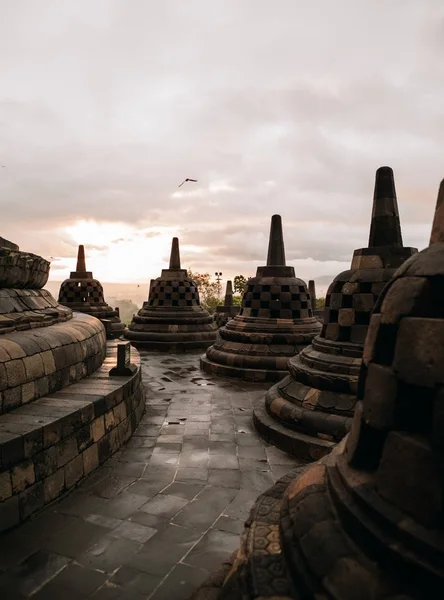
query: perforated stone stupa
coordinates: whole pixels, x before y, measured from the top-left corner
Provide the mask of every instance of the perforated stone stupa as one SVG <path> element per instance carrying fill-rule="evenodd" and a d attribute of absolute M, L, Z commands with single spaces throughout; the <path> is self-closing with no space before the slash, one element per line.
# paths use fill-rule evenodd
<path fill-rule="evenodd" d="M 85 254 L 83 245 L 79 245 L 78 252 L 76 271 L 70 273 L 70 278 L 62 282 L 59 293 L 59 303 L 70 308 L 74 311 L 92 315 L 102 321 L 106 329 L 108 340 L 122 336 L 126 326 L 120 321 L 118 310 L 114 309 L 105 302 L 103 288 L 100 282 L 93 278 L 93 273 L 86 270 Z"/>
<path fill-rule="evenodd" d="M 322 328 L 313 316 L 309 294 L 305 282 L 295 277 L 294 267 L 286 266 L 281 216 L 273 215 L 271 222 L 267 265 L 258 267 L 256 277 L 249 279 L 243 297 L 240 313 L 219 330 L 220 337 L 201 359 L 201 368 L 206 371 L 220 375 L 260 381 L 274 381 L 282 378 L 287 372 L 288 359 L 302 350 Z"/>
<path fill-rule="evenodd" d="M 369 246 L 354 251 L 350 270 L 342 272 L 334 279 L 327 292 L 322 331 L 301 353 L 291 358 L 288 364 L 290 374 L 268 391 L 264 401 L 257 404 L 254 411 L 254 421 L 258 430 L 265 439 L 287 451 L 308 460 L 315 459 L 330 451 L 334 444 L 341 440 L 350 428 L 355 405 L 359 371 L 361 363 L 364 342 L 372 310 L 379 295 L 398 267 L 408 258 L 418 251 L 414 248 L 403 247 L 398 209 L 392 168 L 382 166 L 376 174 L 369 242 Z"/>
<path fill-rule="evenodd" d="M 223 326 L 231 319 L 238 314 L 240 310 L 240 306 L 233 306 L 233 297 L 232 282 L 228 279 L 226 286 L 225 296 L 224 300 L 224 304 L 216 307 L 216 311 L 214 317 L 215 322 L 218 328 Z"/>
<path fill-rule="evenodd" d="M 173 237 L 169 269 L 163 269 L 160 277 L 154 280 L 150 286 L 149 299 L 143 305 L 142 309 L 134 316 L 125 336 L 133 345 L 147 349 L 178 352 L 199 348 L 207 348 L 217 337 L 217 328 L 212 315 L 201 307 L 198 289 L 196 282 L 189 278 L 186 269 L 181 269 L 179 247 L 179 239 Z"/>
<path fill-rule="evenodd" d="M 193 596 L 193 600 L 315 599 L 356 600 L 424 600 L 444 597 L 444 283 L 444 185 L 442 181 L 429 247 L 408 259 L 398 270 L 377 301 L 366 339 L 356 409 L 350 434 L 332 453 L 318 462 L 289 474 L 258 499 L 246 523 L 240 550 L 228 559 L 217 573 Z"/>

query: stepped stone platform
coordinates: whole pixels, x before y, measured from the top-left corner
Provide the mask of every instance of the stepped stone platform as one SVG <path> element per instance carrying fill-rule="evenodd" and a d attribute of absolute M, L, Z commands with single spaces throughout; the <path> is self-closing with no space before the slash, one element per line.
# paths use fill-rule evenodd
<path fill-rule="evenodd" d="M 233 297 L 232 282 L 227 280 L 224 302 L 223 306 L 217 306 L 216 311 L 214 317 L 215 322 L 218 328 L 224 326 L 231 319 L 238 314 L 240 310 L 240 306 L 233 306 Z"/>
<path fill-rule="evenodd" d="M 296 277 L 293 267 L 286 266 L 281 216 L 273 215 L 271 225 L 267 262 L 266 266 L 258 267 L 256 277 L 249 280 L 244 293 L 240 313 L 219 329 L 220 338 L 210 347 L 200 361 L 201 368 L 208 373 L 254 381 L 277 381 L 286 375 L 288 359 L 302 350 L 321 331 L 321 325 L 313 316 L 310 297 L 305 283 Z"/>
<path fill-rule="evenodd" d="M 180 267 L 179 239 L 173 237 L 169 268 L 163 269 L 160 277 L 151 281 L 148 300 L 134 317 L 128 329 L 125 333 L 125 337 L 136 347 L 151 350 L 175 352 L 184 352 L 198 348 L 207 348 L 217 338 L 217 328 L 212 316 L 201 307 L 197 284 L 189 278 L 186 270 Z"/>
<path fill-rule="evenodd" d="M 429 248 L 409 258 L 396 272 L 375 305 L 365 344 L 356 408 L 350 433 L 329 456 L 286 477 L 258 499 L 247 520 L 239 550 L 192 596 L 192 600 L 297 600 L 301 599 L 372 600 L 419 600 L 442 597 L 444 593 L 444 484 L 443 471 L 444 315 L 443 290 L 444 266 L 444 180 L 440 188 Z"/>
<path fill-rule="evenodd" d="M 399 266 L 416 253 L 417 249 L 403 246 L 397 201 L 392 169 L 383 166 L 376 173 L 372 215 L 368 247 L 354 251 L 350 270 L 341 273 L 334 279 L 327 292 L 322 332 L 313 339 L 312 343 L 288 361 L 289 374 L 266 393 L 265 400 L 259 402 L 254 411 L 254 422 L 259 432 L 268 441 L 288 452 L 307 460 L 316 460 L 330 451 L 334 445 L 343 438 L 350 428 L 357 399 L 356 394 L 365 338 L 367 333 L 371 314 L 378 297 Z"/>
<path fill-rule="evenodd" d="M 122 416 L 127 403 L 136 416 L 131 416 L 134 427 L 140 417 L 139 401 L 142 390 L 140 383 L 140 369 L 135 369 L 131 384 L 119 377 L 103 384 L 104 371 L 110 360 L 115 364 L 115 358 L 106 359 L 106 335 L 102 323 L 90 315 L 72 312 L 69 308 L 59 305 L 43 287 L 49 276 L 49 262 L 36 255 L 19 251 L 17 246 L 0 238 L 0 527 L 0 532 L 14 526 L 73 486 L 87 473 L 97 466 L 96 455 L 104 461 L 110 444 L 113 452 L 123 441 L 125 432 L 112 433 L 112 429 L 128 417 L 129 413 L 116 422 L 113 411 Z M 101 442 L 103 448 L 97 455 L 102 423 L 106 416 L 106 442 Z"/>
<path fill-rule="evenodd" d="M 100 282 L 93 278 L 93 273 L 86 270 L 85 254 L 83 245 L 79 245 L 78 252 L 76 271 L 70 273 L 70 278 L 61 283 L 58 302 L 74 311 L 91 315 L 99 319 L 105 327 L 108 339 L 114 339 L 122 336 L 125 330 L 125 325 L 121 322 L 118 309 L 114 309 L 105 302 L 103 288 Z"/>

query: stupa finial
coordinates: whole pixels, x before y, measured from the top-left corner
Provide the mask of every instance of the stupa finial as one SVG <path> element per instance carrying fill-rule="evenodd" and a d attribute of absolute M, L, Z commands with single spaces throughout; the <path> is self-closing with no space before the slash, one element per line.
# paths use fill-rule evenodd
<path fill-rule="evenodd" d="M 232 306 L 233 300 L 232 280 L 228 280 L 226 284 L 226 289 L 225 293 L 224 306 Z"/>
<path fill-rule="evenodd" d="M 286 266 L 282 224 L 281 216 L 276 214 L 272 216 L 271 223 L 268 251 L 267 262 L 267 266 Z"/>
<path fill-rule="evenodd" d="M 442 180 L 439 188 L 435 211 L 430 240 L 430 245 L 437 243 L 444 243 L 444 180 Z"/>
<path fill-rule="evenodd" d="M 181 268 L 180 259 L 179 244 L 179 240 L 176 236 L 172 240 L 171 254 L 170 257 L 169 269 L 174 270 L 180 270 Z"/>
<path fill-rule="evenodd" d="M 84 245 L 79 245 L 78 250 L 77 261 L 76 272 L 83 273 L 87 272 L 86 271 L 86 265 L 85 256 Z"/>
<path fill-rule="evenodd" d="M 309 280 L 308 285 L 308 289 L 311 301 L 312 309 L 313 311 L 316 310 L 316 298 L 315 281 L 313 280 Z"/>
<path fill-rule="evenodd" d="M 376 172 L 373 204 L 369 242 L 369 247 L 377 247 L 384 246 L 401 247 L 403 246 L 398 207 L 395 187 L 393 170 L 387 166 L 379 168 Z"/>

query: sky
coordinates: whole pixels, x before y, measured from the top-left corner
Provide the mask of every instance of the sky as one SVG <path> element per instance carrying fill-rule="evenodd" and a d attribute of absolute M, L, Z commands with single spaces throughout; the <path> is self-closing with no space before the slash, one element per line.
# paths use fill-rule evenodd
<path fill-rule="evenodd" d="M 225 0 L 0 0 L 0 203 L 2 236 L 52 261 L 50 280 L 61 281 L 74 269 L 78 243 L 85 244 L 88 267 L 101 282 L 145 284 L 167 266 L 172 236 L 180 237 L 182 266 L 200 272 L 222 271 L 224 280 L 239 273 L 253 277 L 257 266 L 265 264 L 271 215 L 282 214 L 287 260 L 303 280 L 315 279 L 322 288 L 350 264 L 353 249 L 367 246 L 375 170 L 385 164 L 394 169 L 405 246 L 426 247 L 439 183 L 444 176 L 444 60 L 444 3 L 433 0 Z M 177 188 L 186 176 L 199 180 Z"/>

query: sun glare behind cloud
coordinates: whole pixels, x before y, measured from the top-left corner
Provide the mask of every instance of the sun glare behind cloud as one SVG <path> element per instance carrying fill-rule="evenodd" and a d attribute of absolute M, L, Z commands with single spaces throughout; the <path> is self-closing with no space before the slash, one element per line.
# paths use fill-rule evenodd
<path fill-rule="evenodd" d="M 91 220 L 82 220 L 63 229 L 62 233 L 69 236 L 75 245 L 81 244 L 85 245 L 87 269 L 93 272 L 94 276 L 104 282 L 147 282 L 150 278 L 159 276 L 161 268 L 166 268 L 171 246 L 171 238 L 178 234 L 178 230 L 173 228 L 161 227 L 139 229 L 123 223 L 102 223 Z M 53 263 L 56 267 L 51 273 L 51 279 L 59 280 L 69 277 L 69 273 L 75 269 L 76 257 L 66 259 L 54 257 Z"/>

